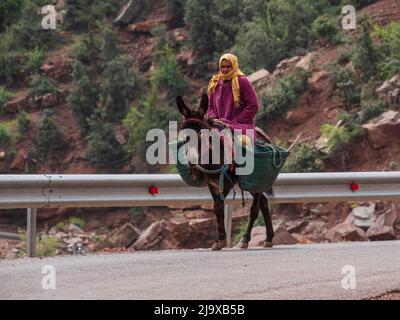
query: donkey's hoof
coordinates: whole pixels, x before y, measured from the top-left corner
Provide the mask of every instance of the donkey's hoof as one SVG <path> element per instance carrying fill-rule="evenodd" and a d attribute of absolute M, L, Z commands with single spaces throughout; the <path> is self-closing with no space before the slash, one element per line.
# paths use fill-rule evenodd
<path fill-rule="evenodd" d="M 264 241 L 263 244 L 263 248 L 272 248 L 273 247 L 273 243 L 268 241 Z"/>
<path fill-rule="evenodd" d="M 211 249 L 213 251 L 218 251 L 227 246 L 227 244 L 226 240 L 218 240 L 220 241 L 216 241 L 213 245 Z"/>
<path fill-rule="evenodd" d="M 239 248 L 244 250 L 247 249 L 248 249 L 249 245 L 248 243 L 242 242 L 241 241 Z"/>

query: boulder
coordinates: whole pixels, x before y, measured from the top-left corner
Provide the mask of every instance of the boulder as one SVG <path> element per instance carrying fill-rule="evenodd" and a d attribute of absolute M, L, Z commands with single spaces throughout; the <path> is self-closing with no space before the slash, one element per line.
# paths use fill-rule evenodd
<path fill-rule="evenodd" d="M 262 246 L 266 238 L 266 231 L 265 227 L 259 226 L 260 227 L 255 227 L 252 229 L 251 236 L 251 240 L 249 243 L 249 247 L 253 247 Z M 237 245 L 240 245 L 240 241 L 239 244 Z"/>
<path fill-rule="evenodd" d="M 216 228 L 216 219 L 214 218 L 199 218 L 197 219 L 191 219 L 189 223 L 189 227 L 192 229 L 197 231 L 201 229 L 207 229 Z"/>
<path fill-rule="evenodd" d="M 354 225 L 361 228 L 366 228 L 366 229 L 372 226 L 373 222 L 375 219 L 375 204 L 372 204 L 368 207 L 362 206 L 354 208 L 352 212 L 354 216 L 355 220 L 354 221 Z"/>
<path fill-rule="evenodd" d="M 131 224 L 130 223 L 126 223 L 126 224 L 114 231 L 106 241 L 107 242 L 109 247 L 122 247 L 127 248 L 131 246 L 139 237 L 140 231 Z"/>
<path fill-rule="evenodd" d="M 259 95 L 263 94 L 267 94 L 271 93 L 275 85 L 275 79 L 272 75 L 271 73 L 264 69 L 261 69 L 247 76 L 247 78 L 252 84 L 256 91 Z"/>
<path fill-rule="evenodd" d="M 355 226 L 354 223 L 355 218 L 352 212 L 345 221 L 326 231 L 325 234 L 325 238 L 331 242 L 350 241 L 363 241 L 367 240 L 365 232 L 360 228 Z"/>
<path fill-rule="evenodd" d="M 136 250 L 144 250 L 157 249 L 159 245 L 163 238 L 163 234 L 167 227 L 167 223 L 164 219 L 159 221 L 155 222 L 148 227 L 142 234 L 140 234 L 139 238 L 133 243 L 132 248 Z"/>
<path fill-rule="evenodd" d="M 376 89 L 376 93 L 391 107 L 396 107 L 400 106 L 400 75 L 395 75 L 394 77 L 384 82 L 381 86 Z"/>
<path fill-rule="evenodd" d="M 14 97 L 13 99 L 9 101 L 5 104 L 4 108 L 7 113 L 11 113 L 15 114 L 23 110 L 28 110 L 29 106 L 29 98 L 27 95 L 23 95 L 23 96 Z"/>
<path fill-rule="evenodd" d="M 293 72 L 297 64 L 303 57 L 299 56 L 296 56 L 289 59 L 282 60 L 276 67 L 273 73 L 273 76 L 276 78 L 284 76 L 289 74 Z"/>
<path fill-rule="evenodd" d="M 14 158 L 10 166 L 11 171 L 12 170 L 16 170 L 22 172 L 24 171 L 25 165 L 25 160 L 27 156 L 27 154 L 26 150 L 22 149 L 19 149 Z"/>
<path fill-rule="evenodd" d="M 386 212 L 380 216 L 378 218 L 368 230 L 366 235 L 371 241 L 392 240 L 396 239 L 396 232 L 398 228 L 400 221 L 400 212 L 395 210 L 391 210 Z"/>
<path fill-rule="evenodd" d="M 186 28 L 178 28 L 172 31 L 172 38 L 175 43 L 182 43 L 188 39 L 188 32 Z"/>
<path fill-rule="evenodd" d="M 329 78 L 329 74 L 326 70 L 322 70 L 312 74 L 312 75 L 308 80 L 308 85 L 310 92 L 315 93 L 321 93 L 326 88 L 326 84 L 324 80 L 328 79 Z"/>
<path fill-rule="evenodd" d="M 297 109 L 292 110 L 287 113 L 285 121 L 288 125 L 292 126 L 304 123 L 305 122 L 310 119 L 310 117 L 313 113 L 313 112 L 309 110 L 305 110 L 301 108 L 297 108 Z"/>
<path fill-rule="evenodd" d="M 58 102 L 57 94 L 48 93 L 48 94 L 43 95 L 41 101 L 41 107 L 46 108 L 51 108 L 57 106 Z"/>
<path fill-rule="evenodd" d="M 310 52 L 297 63 L 295 67 L 298 68 L 304 69 L 306 71 L 311 71 L 311 70 L 313 67 L 315 61 L 318 57 L 317 53 L 315 52 Z"/>
<path fill-rule="evenodd" d="M 167 20 L 163 19 L 154 19 L 152 20 L 148 20 L 141 22 L 130 24 L 127 29 L 130 33 L 146 33 L 150 34 L 152 30 L 153 29 L 154 29 L 162 24 L 167 22 Z"/>
<path fill-rule="evenodd" d="M 310 244 L 315 243 L 309 239 L 305 236 L 300 234 L 294 233 L 290 234 L 301 244 Z"/>
<path fill-rule="evenodd" d="M 114 22 L 115 25 L 125 26 L 132 22 L 146 9 L 146 4 L 147 6 L 149 1 L 132 0 L 129 0 L 125 1 L 120 10 Z"/>
<path fill-rule="evenodd" d="M 400 119 L 399 112 L 389 110 L 378 117 L 374 119 L 370 122 L 361 126 L 368 132 L 368 137 L 372 144 L 374 148 L 378 149 L 384 147 L 388 145 L 393 141 L 393 137 L 397 137 L 400 136 Z"/>
<path fill-rule="evenodd" d="M 65 56 L 58 56 L 46 61 L 42 66 L 41 69 L 44 74 L 60 82 L 67 82 L 72 80 L 72 75 L 71 77 L 73 59 Z"/>
<path fill-rule="evenodd" d="M 184 217 L 175 217 L 169 220 L 169 222 L 170 228 L 172 233 L 182 235 L 180 234 L 185 234 L 188 232 L 189 228 L 189 220 Z"/>
<path fill-rule="evenodd" d="M 70 91 L 68 88 L 64 88 L 66 89 L 58 89 L 57 94 L 57 104 L 60 105 L 66 103 L 68 95 L 69 95 Z"/>
<path fill-rule="evenodd" d="M 296 244 L 300 242 L 294 237 L 286 230 L 283 228 L 278 228 L 275 232 L 275 237 L 274 235 L 273 241 L 274 245 L 287 245 Z"/>

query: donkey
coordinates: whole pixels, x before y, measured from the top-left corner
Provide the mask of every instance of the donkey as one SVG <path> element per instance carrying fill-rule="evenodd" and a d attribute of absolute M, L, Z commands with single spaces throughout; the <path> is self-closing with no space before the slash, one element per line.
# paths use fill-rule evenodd
<path fill-rule="evenodd" d="M 225 226 L 224 225 L 224 199 L 237 182 L 239 178 L 231 171 L 227 171 L 224 177 L 223 190 L 221 190 L 219 185 L 220 173 L 209 173 L 212 172 L 218 172 L 224 165 L 224 151 L 223 142 L 220 145 L 220 162 L 216 164 L 209 161 L 208 164 L 202 164 L 200 160 L 198 165 L 190 164 L 194 175 L 202 173 L 207 182 L 208 187 L 214 202 L 214 211 L 216 216 L 218 236 L 211 249 L 216 252 L 227 246 Z M 266 229 L 266 239 L 263 244 L 264 249 L 273 247 L 273 241 L 274 233 L 269 206 L 268 199 L 263 193 L 252 193 L 253 201 L 251 206 L 249 223 L 240 245 L 240 249 L 247 249 L 251 238 L 251 231 L 261 209 L 265 223 Z M 211 130 L 215 122 L 205 117 L 208 107 L 208 96 L 204 93 L 199 106 L 195 111 L 188 107 L 181 96 L 177 96 L 176 102 L 179 112 L 183 115 L 184 119 L 180 129 L 193 129 L 197 134 L 199 141 L 198 145 L 201 146 L 200 139 L 201 130 L 206 129 Z M 202 150 L 197 150 L 199 156 Z M 214 148 L 211 143 L 210 149 Z M 223 192 L 223 197 L 220 196 Z"/>

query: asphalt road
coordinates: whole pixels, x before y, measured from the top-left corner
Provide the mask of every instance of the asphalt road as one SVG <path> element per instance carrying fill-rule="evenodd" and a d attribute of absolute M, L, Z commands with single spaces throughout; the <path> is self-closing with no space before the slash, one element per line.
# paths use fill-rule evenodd
<path fill-rule="evenodd" d="M 0 299 L 244 299 L 362 299 L 400 288 L 400 241 L 374 242 L 278 246 L 272 249 L 255 248 L 244 251 L 231 249 L 215 252 L 204 250 L 141 252 L 118 254 L 72 256 L 38 259 L 25 258 L 16 260 L 0 261 Z M 42 272 L 45 265 L 54 266 L 55 282 L 51 282 L 51 268 Z M 54 284 L 56 289 L 43 289 L 43 284 L 48 287 Z"/>

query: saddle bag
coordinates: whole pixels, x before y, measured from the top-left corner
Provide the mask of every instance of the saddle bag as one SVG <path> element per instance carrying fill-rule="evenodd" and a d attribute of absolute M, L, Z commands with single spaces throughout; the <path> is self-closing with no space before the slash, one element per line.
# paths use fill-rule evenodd
<path fill-rule="evenodd" d="M 183 145 L 186 143 L 183 141 L 177 141 L 169 143 L 173 149 L 173 156 L 176 162 L 176 167 L 179 174 L 185 183 L 190 186 L 195 187 L 203 187 L 207 185 L 207 183 L 201 171 L 197 176 L 192 175 L 192 171 L 190 165 L 180 162 L 179 159 L 183 159 L 184 153 L 184 149 Z M 177 145 L 177 149 L 175 149 L 175 145 Z"/>
<path fill-rule="evenodd" d="M 238 175 L 238 182 L 241 189 L 245 191 L 261 193 L 270 191 L 287 159 L 290 154 L 290 151 L 271 143 L 256 141 L 254 148 L 250 149 L 243 146 L 242 149 L 242 155 L 246 155 L 254 158 L 254 168 L 253 172 L 247 175 Z M 244 167 L 246 163 L 242 164 L 236 167 Z"/>

